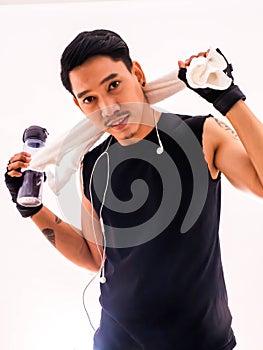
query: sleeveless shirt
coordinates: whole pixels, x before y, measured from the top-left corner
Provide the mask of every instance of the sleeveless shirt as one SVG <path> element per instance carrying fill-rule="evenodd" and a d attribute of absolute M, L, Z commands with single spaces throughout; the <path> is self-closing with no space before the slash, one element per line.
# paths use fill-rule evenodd
<path fill-rule="evenodd" d="M 106 247 L 105 275 L 107 280 L 101 287 L 100 303 L 102 308 L 100 325 L 94 336 L 94 350 L 229 350 L 234 348 L 236 344 L 235 337 L 231 327 L 232 318 L 228 305 L 228 300 L 221 259 L 219 233 L 221 188 L 220 173 L 215 180 L 210 175 L 204 156 L 202 146 L 203 124 L 208 116 L 191 116 L 167 113 L 162 113 L 157 125 L 164 151 L 161 155 L 156 153 L 159 143 L 155 128 L 142 140 L 128 146 L 121 146 L 112 135 L 84 156 L 83 163 L 83 184 L 86 197 L 93 202 L 93 206 L 98 215 L 101 211 L 105 229 Z M 103 194 L 106 200 L 102 208 Z"/>

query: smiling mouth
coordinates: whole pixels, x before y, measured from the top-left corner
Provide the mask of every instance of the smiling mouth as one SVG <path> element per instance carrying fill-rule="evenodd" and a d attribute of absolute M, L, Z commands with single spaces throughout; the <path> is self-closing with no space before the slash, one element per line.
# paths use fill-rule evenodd
<path fill-rule="evenodd" d="M 105 126 L 109 128 L 120 126 L 126 124 L 127 124 L 128 118 L 129 118 L 129 114 L 126 114 L 126 115 L 122 117 L 109 122 L 109 120 L 106 124 L 105 122 Z"/>

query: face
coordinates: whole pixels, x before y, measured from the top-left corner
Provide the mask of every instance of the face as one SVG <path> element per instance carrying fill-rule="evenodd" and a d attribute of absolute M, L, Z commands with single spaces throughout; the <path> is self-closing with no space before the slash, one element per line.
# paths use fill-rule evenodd
<path fill-rule="evenodd" d="M 100 129 L 113 135 L 119 142 L 124 144 L 130 141 L 143 138 L 149 128 L 149 124 L 148 120 L 151 113 L 142 89 L 142 83 L 145 79 L 143 71 L 137 62 L 133 62 L 132 72 L 130 72 L 122 61 L 113 61 L 109 56 L 94 56 L 81 65 L 72 70 L 69 75 L 74 95 L 75 95 L 74 101 L 86 116 Z"/>

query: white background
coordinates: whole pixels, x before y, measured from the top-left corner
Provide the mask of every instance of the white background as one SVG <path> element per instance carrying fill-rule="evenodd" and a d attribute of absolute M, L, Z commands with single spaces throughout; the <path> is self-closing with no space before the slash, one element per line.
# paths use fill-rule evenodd
<path fill-rule="evenodd" d="M 232 62 L 236 81 L 247 96 L 247 103 L 262 122 L 262 29 L 263 3 L 255 0 L 244 3 L 237 1 L 161 1 L 115 1 L 36 5 L 0 5 L 0 78 L 1 100 L 0 107 L 1 129 L 0 145 L 1 177 L 1 230 L 0 263 L 1 282 L 0 297 L 0 347 L 6 350 L 87 350 L 92 348 L 92 332 L 82 305 L 82 290 L 92 276 L 88 271 L 75 266 L 58 253 L 34 226 L 29 219 L 22 219 L 16 210 L 4 185 L 3 176 L 6 164 L 11 155 L 20 150 L 22 145 L 21 136 L 25 128 L 33 124 L 42 125 L 49 130 L 51 140 L 84 118 L 71 102 L 71 96 L 61 85 L 59 75 L 59 60 L 63 49 L 80 31 L 105 28 L 117 31 L 129 44 L 132 57 L 141 63 L 149 81 L 176 68 L 178 59 L 184 59 L 211 46 L 219 47 Z M 233 316 L 233 326 L 238 342 L 237 350 L 262 350 L 263 334 L 263 265 L 262 246 L 263 202 L 255 197 L 238 192 L 223 178 L 223 188 L 221 230 L 222 253 L 230 305 Z M 185 90 L 159 105 L 174 112 L 196 114 L 211 112 L 218 117 L 214 108 L 190 91 Z M 86 297 L 87 307 L 96 325 L 99 316 L 98 295 L 98 280 L 88 290 Z M 43 202 L 63 218 L 55 198 L 46 185 Z"/>

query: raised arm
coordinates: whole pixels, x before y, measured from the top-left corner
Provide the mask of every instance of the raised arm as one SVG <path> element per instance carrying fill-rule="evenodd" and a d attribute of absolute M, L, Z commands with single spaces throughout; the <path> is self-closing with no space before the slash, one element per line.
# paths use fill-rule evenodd
<path fill-rule="evenodd" d="M 227 118 L 235 130 L 230 129 L 224 122 L 210 118 L 206 121 L 204 131 L 204 149 L 207 161 L 210 168 L 210 172 L 216 176 L 217 171 L 221 171 L 230 181 L 237 188 L 254 193 L 259 197 L 263 197 L 263 159 L 262 155 L 263 145 L 263 125 L 244 102 L 245 96 L 235 83 L 232 74 L 232 67 L 223 55 L 220 50 L 216 50 L 224 57 L 227 68 L 223 71 L 232 81 L 229 87 L 225 89 L 219 89 L 207 87 L 201 88 L 195 88 L 189 85 L 187 78 L 187 70 L 191 62 L 195 57 L 206 56 L 208 52 L 202 52 L 185 61 L 179 61 L 179 78 L 185 82 L 187 86 L 209 102 L 213 104 L 218 111 Z"/>

